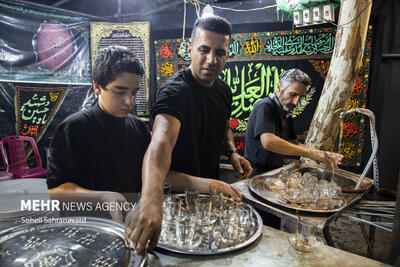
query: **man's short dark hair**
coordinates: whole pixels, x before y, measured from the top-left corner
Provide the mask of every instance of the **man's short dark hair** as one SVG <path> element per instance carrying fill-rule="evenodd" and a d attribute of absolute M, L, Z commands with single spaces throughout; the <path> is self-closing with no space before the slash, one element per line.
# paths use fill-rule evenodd
<path fill-rule="evenodd" d="M 220 34 L 229 35 L 229 37 L 231 37 L 232 31 L 232 27 L 230 23 L 224 18 L 218 16 L 212 15 L 214 16 L 202 17 L 199 18 L 195 21 L 191 35 L 192 41 L 195 36 L 197 29 L 200 28 Z"/>
<path fill-rule="evenodd" d="M 126 47 L 120 46 L 109 46 L 99 50 L 95 59 L 92 73 L 92 77 L 94 81 L 104 88 L 108 84 L 114 81 L 118 76 L 124 72 L 134 73 L 140 76 L 144 74 L 144 69 L 143 65 L 138 57 L 131 50 Z"/>
<path fill-rule="evenodd" d="M 279 82 L 281 83 L 283 91 L 287 89 L 291 84 L 297 81 L 307 86 L 311 85 L 311 78 L 304 72 L 299 69 L 294 68 L 285 71 L 280 78 Z"/>

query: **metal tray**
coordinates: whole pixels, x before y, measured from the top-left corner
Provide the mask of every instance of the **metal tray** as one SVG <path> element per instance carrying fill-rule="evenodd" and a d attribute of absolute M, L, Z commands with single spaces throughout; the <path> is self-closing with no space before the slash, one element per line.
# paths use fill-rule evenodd
<path fill-rule="evenodd" d="M 206 231 L 207 233 L 202 232 L 205 237 L 197 248 L 193 249 L 182 249 L 178 247 L 168 244 L 164 244 L 159 241 L 157 247 L 164 250 L 176 253 L 188 255 L 194 255 L 198 256 L 207 255 L 213 255 L 229 253 L 243 248 L 248 246 L 257 240 L 262 233 L 262 228 L 263 222 L 259 214 L 255 211 L 253 207 L 247 204 L 244 205 L 248 206 L 253 212 L 253 217 L 255 224 L 253 228 L 252 234 L 245 240 L 241 243 L 235 245 L 222 247 L 213 250 L 210 246 L 214 240 L 213 233 L 213 229 Z M 184 194 L 176 194 L 177 197 L 184 198 Z M 202 197 L 207 196 L 205 195 L 201 195 Z"/>
<path fill-rule="evenodd" d="M 272 175 L 264 174 L 266 175 L 260 175 L 252 179 L 249 185 L 250 191 L 263 200 L 279 205 L 286 208 L 302 211 L 308 212 L 319 213 L 330 213 L 339 211 L 346 207 L 348 203 L 345 197 L 342 197 L 343 203 L 341 207 L 334 209 L 328 209 L 324 210 L 316 209 L 311 209 L 303 207 L 303 206 L 291 203 L 277 197 L 275 193 L 271 191 L 264 187 L 264 183 L 265 179 L 272 177 L 276 177 L 280 174 L 278 173 Z M 317 174 L 318 179 L 330 179 L 332 175 L 330 171 L 319 168 L 313 167 L 301 167 L 295 168 L 290 171 L 298 171 L 302 173 L 311 171 Z M 334 180 L 340 187 L 347 186 L 355 182 L 354 181 L 343 176 L 342 172 L 341 174 L 335 174 Z"/>
<path fill-rule="evenodd" d="M 123 237 L 124 233 L 124 226 L 114 221 L 99 218 L 81 217 L 65 217 L 52 219 L 55 223 L 27 224 L 21 225 L 4 230 L 0 232 L 0 266 L 77 266 L 125 266 L 126 251 Z"/>

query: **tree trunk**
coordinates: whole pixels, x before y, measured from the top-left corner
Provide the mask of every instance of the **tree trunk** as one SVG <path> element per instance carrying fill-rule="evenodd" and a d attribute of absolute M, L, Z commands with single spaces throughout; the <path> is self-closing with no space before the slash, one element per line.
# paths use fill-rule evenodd
<path fill-rule="evenodd" d="M 312 120 L 306 140 L 306 144 L 313 148 L 325 150 L 331 150 L 334 144 L 339 128 L 339 111 L 334 115 L 334 111 L 340 108 L 346 108 L 351 97 L 355 81 L 361 67 L 371 8 L 370 0 L 343 0 L 341 4 L 335 44 L 330 66 L 320 99 Z"/>

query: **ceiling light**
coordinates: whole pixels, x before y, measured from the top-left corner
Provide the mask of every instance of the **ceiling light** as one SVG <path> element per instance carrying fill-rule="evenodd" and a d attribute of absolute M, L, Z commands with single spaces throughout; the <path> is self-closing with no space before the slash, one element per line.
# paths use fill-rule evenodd
<path fill-rule="evenodd" d="M 206 17 L 215 15 L 214 14 L 213 11 L 213 9 L 210 5 L 206 5 L 206 7 L 204 7 L 202 14 L 201 18 L 202 17 Z"/>

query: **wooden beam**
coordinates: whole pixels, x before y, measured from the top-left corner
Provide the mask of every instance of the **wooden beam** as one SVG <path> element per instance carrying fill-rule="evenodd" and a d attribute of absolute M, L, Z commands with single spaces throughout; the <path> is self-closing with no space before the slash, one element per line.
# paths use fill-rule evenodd
<path fill-rule="evenodd" d="M 314 114 L 306 140 L 306 144 L 314 148 L 326 150 L 331 150 L 334 144 L 339 128 L 339 113 L 333 113 L 340 108 L 346 108 L 349 102 L 353 89 L 355 81 L 361 67 L 371 8 L 372 1 L 366 0 L 343 0 L 341 4 L 335 44 L 330 66 L 318 105 Z"/>

